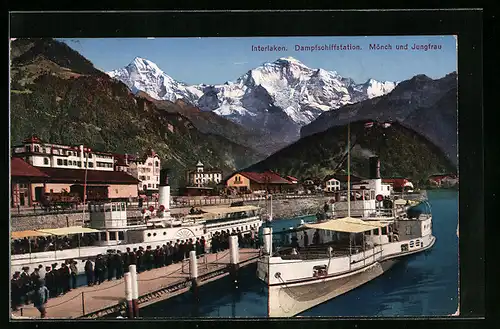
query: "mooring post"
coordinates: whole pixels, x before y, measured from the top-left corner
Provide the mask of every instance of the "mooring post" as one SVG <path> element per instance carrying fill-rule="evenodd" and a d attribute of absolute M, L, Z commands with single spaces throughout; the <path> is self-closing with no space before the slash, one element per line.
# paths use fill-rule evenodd
<path fill-rule="evenodd" d="M 238 238 L 237 236 L 233 235 L 231 236 L 230 237 L 229 243 L 230 255 L 230 269 L 232 276 L 235 289 L 236 288 L 238 288 L 238 275 L 239 259 Z"/>
<path fill-rule="evenodd" d="M 138 279 L 137 274 L 136 265 L 130 265 L 129 268 L 129 272 L 131 277 L 132 291 L 132 298 L 133 312 L 133 316 L 134 318 L 139 317 L 138 297 L 139 293 L 138 292 Z"/>
<path fill-rule="evenodd" d="M 132 293 L 133 288 L 132 287 L 132 281 L 131 274 L 132 273 L 128 272 L 124 274 L 125 288 L 125 295 L 127 303 L 127 310 L 128 318 L 131 319 L 134 317 L 133 305 L 132 298 L 133 294 Z"/>
<path fill-rule="evenodd" d="M 85 316 L 85 305 L 84 298 L 84 294 L 83 290 L 81 295 L 82 305 L 82 315 Z"/>
<path fill-rule="evenodd" d="M 189 267 L 190 271 L 189 271 L 192 284 L 191 289 L 193 293 L 195 299 L 197 302 L 199 298 L 198 289 L 198 266 L 196 254 L 196 251 L 192 250 L 189 254 Z"/>
<path fill-rule="evenodd" d="M 270 255 L 272 251 L 272 228 L 268 227 L 264 227 L 266 228 L 263 228 L 263 235 L 264 249 L 264 253 Z"/>

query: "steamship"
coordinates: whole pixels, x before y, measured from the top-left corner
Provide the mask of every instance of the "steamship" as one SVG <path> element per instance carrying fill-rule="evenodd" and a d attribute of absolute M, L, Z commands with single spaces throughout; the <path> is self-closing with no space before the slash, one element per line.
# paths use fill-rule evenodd
<path fill-rule="evenodd" d="M 77 260 L 77 265 L 80 273 L 84 271 L 82 260 L 95 257 L 99 254 L 105 254 L 109 250 L 125 252 L 127 247 L 131 249 L 149 246 L 153 249 L 169 242 L 174 243 L 178 240 L 194 239 L 204 237 L 209 248 L 212 236 L 216 233 L 224 231 L 228 232 L 239 231 L 244 235 L 252 231 L 257 232 L 262 224 L 260 208 L 256 206 L 244 205 L 222 207 L 208 207 L 202 210 L 202 214 L 191 214 L 179 219 L 170 216 L 170 188 L 166 171 L 162 170 L 160 174 L 159 199 L 160 206 L 155 210 L 151 209 L 144 212 L 141 218 L 135 219 L 127 219 L 127 209 L 126 204 L 121 202 L 95 203 L 87 205 L 90 218 L 90 225 L 83 227 L 72 227 L 56 229 L 44 229 L 32 231 L 12 232 L 12 239 L 27 238 L 34 238 L 42 236 L 64 236 L 77 235 L 79 239 L 85 234 L 96 234 L 97 239 L 92 246 L 81 246 L 72 249 L 56 250 L 41 252 L 33 252 L 11 255 L 11 272 L 19 271 L 26 266 L 33 268 L 38 265 L 49 266 L 54 263 L 60 264 L 69 259 Z"/>
<path fill-rule="evenodd" d="M 331 205 L 331 214 L 325 219 L 320 219 L 315 223 L 303 224 L 284 232 L 278 232 L 286 235 L 285 241 L 293 241 L 287 245 L 273 248 L 272 228 L 268 227 L 263 228 L 264 247 L 262 256 L 258 259 L 257 276 L 268 286 L 268 317 L 292 317 L 369 282 L 391 268 L 398 261 L 406 256 L 425 251 L 432 247 L 436 240 L 432 232 L 432 217 L 429 203 L 423 200 L 418 208 L 410 207 L 406 201 L 401 202 L 391 199 L 390 189 L 380 180 L 380 163 L 377 157 L 370 157 L 370 178 L 352 190 L 349 177 L 347 187 L 347 202 L 336 202 Z M 339 200 L 344 193 L 340 190 L 334 199 Z M 348 174 L 350 160 L 348 155 Z"/>

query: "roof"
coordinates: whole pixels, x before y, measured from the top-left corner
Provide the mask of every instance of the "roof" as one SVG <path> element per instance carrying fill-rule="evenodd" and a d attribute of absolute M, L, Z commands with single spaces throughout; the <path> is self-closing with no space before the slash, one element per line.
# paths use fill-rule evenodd
<path fill-rule="evenodd" d="M 33 230 L 28 230 L 24 231 L 21 231 L 11 232 L 11 238 L 14 239 L 20 239 L 28 237 L 46 236 L 50 235 L 50 234 L 37 231 Z"/>
<path fill-rule="evenodd" d="M 257 210 L 261 208 L 254 206 L 238 206 L 236 207 L 230 207 L 210 208 L 206 208 L 201 210 L 205 212 L 212 214 L 223 214 L 241 212 L 246 211 Z"/>
<path fill-rule="evenodd" d="M 263 173 L 249 172 L 241 172 L 237 173 L 255 182 L 262 184 L 292 184 L 291 182 L 282 177 L 275 173 L 270 171 L 267 171 Z"/>
<path fill-rule="evenodd" d="M 72 227 L 68 227 L 52 229 L 45 229 L 37 230 L 37 232 L 46 233 L 52 235 L 66 235 L 84 233 L 92 233 L 99 232 L 99 230 L 83 227 L 74 226 Z"/>
<path fill-rule="evenodd" d="M 297 181 L 299 180 L 295 177 L 291 176 L 286 176 L 286 179 L 293 181 Z"/>
<path fill-rule="evenodd" d="M 367 222 L 360 219 L 355 218 L 351 217 L 342 218 L 319 223 L 308 223 L 303 226 L 308 228 L 324 230 L 328 230 L 340 232 L 359 233 L 375 229 L 386 226 L 390 223 L 389 222 L 373 221 Z"/>
<path fill-rule="evenodd" d="M 49 176 L 37 168 L 31 165 L 25 161 L 23 159 L 14 157 L 15 158 L 11 158 L 11 176 L 14 177 L 33 177 L 46 178 Z"/>
<path fill-rule="evenodd" d="M 48 181 L 54 182 L 77 183 L 85 183 L 85 172 L 87 172 L 86 183 L 105 183 L 128 184 L 138 184 L 140 180 L 122 171 L 107 171 L 95 170 L 73 169 L 51 168 L 41 168 L 42 171 L 49 176 Z"/>

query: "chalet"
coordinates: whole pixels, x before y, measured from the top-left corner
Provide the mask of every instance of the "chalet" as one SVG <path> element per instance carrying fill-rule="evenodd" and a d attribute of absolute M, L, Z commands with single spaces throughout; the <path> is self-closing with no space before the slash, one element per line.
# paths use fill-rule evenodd
<path fill-rule="evenodd" d="M 286 176 L 285 179 L 286 179 L 292 183 L 293 184 L 298 184 L 299 180 L 296 178 L 292 176 Z"/>
<path fill-rule="evenodd" d="M 395 178 L 386 178 L 382 179 L 382 182 L 388 184 L 392 185 L 393 190 L 397 192 L 413 190 L 414 188 L 413 183 L 407 179 L 405 178 L 397 177 L 393 177 Z"/>
<path fill-rule="evenodd" d="M 430 184 L 436 187 L 449 187 L 454 186 L 458 184 L 458 179 L 457 175 L 453 174 L 436 174 L 438 175 L 433 175 L 428 178 Z"/>
<path fill-rule="evenodd" d="M 236 189 L 239 193 L 258 191 L 266 191 L 270 193 L 280 193 L 288 191 L 294 187 L 292 182 L 271 171 L 267 171 L 262 173 L 252 172 L 238 172 L 229 177 L 226 181 L 226 187 L 230 189 Z"/>
<path fill-rule="evenodd" d="M 326 192 L 330 192 L 339 191 L 340 189 L 340 181 L 336 179 L 333 175 L 329 175 L 325 177 L 324 182 L 324 191 Z"/>

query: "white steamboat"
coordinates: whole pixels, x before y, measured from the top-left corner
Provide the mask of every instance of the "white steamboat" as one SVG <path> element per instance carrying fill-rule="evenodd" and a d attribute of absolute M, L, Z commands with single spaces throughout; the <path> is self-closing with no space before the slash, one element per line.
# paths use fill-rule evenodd
<path fill-rule="evenodd" d="M 417 204 L 401 200 L 390 200 L 390 190 L 381 182 L 378 158 L 370 158 L 370 179 L 366 181 L 364 187 L 351 191 L 348 181 L 347 202 L 335 202 L 327 219 L 313 223 L 305 224 L 286 232 L 287 236 L 285 240 L 295 242 L 287 247 L 273 249 L 272 228 L 267 227 L 263 229 L 264 251 L 258 262 L 257 275 L 268 287 L 268 317 L 291 317 L 369 282 L 389 269 L 400 259 L 406 256 L 427 250 L 433 246 L 436 240 L 432 233 L 432 217 L 430 213 L 430 205 L 425 201 L 421 202 L 421 206 L 426 205 L 428 212 L 414 212 L 410 205 Z M 342 192 L 338 192 L 336 200 L 342 201 Z M 316 233 L 315 243 L 311 244 Z M 309 243 L 305 246 L 306 238 Z"/>
<path fill-rule="evenodd" d="M 149 246 L 153 249 L 169 242 L 174 243 L 178 240 L 185 240 L 204 237 L 209 248 L 212 237 L 215 233 L 225 231 L 230 233 L 238 231 L 244 235 L 252 231 L 257 232 L 262 224 L 259 207 L 253 206 L 245 206 L 209 207 L 202 209 L 202 214 L 192 214 L 179 218 L 175 218 L 170 215 L 170 189 L 166 179 L 164 184 L 160 185 L 159 192 L 159 209 L 152 211 L 148 210 L 138 219 L 127 219 L 127 208 L 125 203 L 115 203 L 89 204 L 90 227 L 72 227 L 53 229 L 46 229 L 18 232 L 12 232 L 12 239 L 28 238 L 33 239 L 42 236 L 67 236 L 78 235 L 78 242 L 86 234 L 92 234 L 98 238 L 93 245 L 61 250 L 56 245 L 48 251 L 38 252 L 31 252 L 11 255 L 11 272 L 21 271 L 23 267 L 28 266 L 32 269 L 38 265 L 49 266 L 54 263 L 60 264 L 67 260 L 77 260 L 78 269 L 82 274 L 84 264 L 81 260 L 92 258 L 99 254 L 106 254 L 109 249 L 125 252 L 127 247 L 131 249 Z"/>

